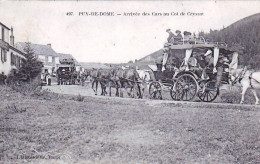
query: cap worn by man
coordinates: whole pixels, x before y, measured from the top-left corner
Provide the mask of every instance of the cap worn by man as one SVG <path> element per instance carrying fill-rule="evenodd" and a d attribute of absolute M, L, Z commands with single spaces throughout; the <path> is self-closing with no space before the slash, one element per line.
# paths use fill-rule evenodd
<path fill-rule="evenodd" d="M 182 32 L 180 30 L 176 30 L 176 31 L 174 32 L 178 34 Z"/>

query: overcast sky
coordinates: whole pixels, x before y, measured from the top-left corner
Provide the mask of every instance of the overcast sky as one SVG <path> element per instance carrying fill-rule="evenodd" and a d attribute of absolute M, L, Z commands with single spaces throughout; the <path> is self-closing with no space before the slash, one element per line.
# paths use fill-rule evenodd
<path fill-rule="evenodd" d="M 108 1 L 104 2 L 96 2 L 88 1 L 72 2 L 68 1 L 64 2 L 60 1 L 35 1 L 31 2 L 23 1 L 0 1 L 0 21 L 9 27 L 13 26 L 14 29 L 15 41 L 28 41 L 39 44 L 46 44 L 51 43 L 54 50 L 60 53 L 70 53 L 78 60 L 84 62 L 110 62 L 114 63 L 127 62 L 130 60 L 139 59 L 149 54 L 162 48 L 168 36 L 165 30 L 170 27 L 174 32 L 177 29 L 182 31 L 187 30 L 192 32 L 205 31 L 212 29 L 220 29 L 229 25 L 243 18 L 260 12 L 260 1 L 249 1 L 245 2 L 239 1 L 230 1 L 226 2 L 220 1 L 198 1 L 172 2 L 168 1 L 160 2 L 150 2 L 146 1 L 140 2 L 135 1 L 121 2 Z M 124 14 L 124 12 L 136 12 L 140 13 L 147 12 L 165 13 L 178 12 L 179 16 L 128 16 L 78 16 L 78 12 L 96 12 L 115 12 L 115 14 Z M 203 13 L 203 16 L 180 16 L 181 12 Z M 67 16 L 66 12 L 73 12 L 74 16 Z"/>

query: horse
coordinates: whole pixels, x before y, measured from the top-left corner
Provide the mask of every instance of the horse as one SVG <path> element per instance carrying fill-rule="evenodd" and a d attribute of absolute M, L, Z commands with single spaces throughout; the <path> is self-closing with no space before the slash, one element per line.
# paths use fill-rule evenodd
<path fill-rule="evenodd" d="M 149 84 L 150 82 L 155 80 L 155 78 L 153 72 L 152 72 L 148 70 L 138 70 L 137 68 L 136 72 L 137 71 L 141 81 L 144 82 L 142 83 L 147 85 L 147 88 L 149 88 Z"/>
<path fill-rule="evenodd" d="M 240 104 L 243 104 L 244 103 L 244 99 L 246 91 L 249 89 L 251 89 L 251 90 L 254 95 L 256 100 L 255 104 L 258 105 L 259 103 L 259 99 L 257 95 L 256 90 L 259 90 L 260 88 L 260 72 L 255 72 L 247 70 L 247 67 L 242 68 L 244 69 L 239 69 L 231 70 L 230 73 L 230 80 L 232 84 L 233 85 L 237 83 L 237 82 L 241 84 L 242 86 L 242 95 L 241 99 Z"/>
<path fill-rule="evenodd" d="M 133 91 L 137 90 L 138 98 L 142 98 L 143 96 L 144 88 L 141 82 L 139 81 L 140 79 L 138 72 L 134 69 L 133 68 L 125 69 L 119 68 L 114 70 L 112 79 L 115 84 L 116 84 L 117 88 L 117 90 L 116 95 L 119 96 L 123 97 L 122 87 L 123 88 L 124 88 L 129 96 L 133 97 L 135 96 L 133 92 Z M 126 89 L 129 88 L 130 88 L 130 92 Z M 135 88 L 136 87 L 138 88 Z"/>
<path fill-rule="evenodd" d="M 136 70 L 138 74 L 140 79 L 145 82 L 147 82 L 151 81 L 151 76 L 149 72 L 150 71 L 144 70 Z"/>
<path fill-rule="evenodd" d="M 112 79 L 112 78 L 114 75 L 114 69 L 100 69 L 98 72 L 98 79 L 101 85 L 102 93 L 100 94 L 105 96 L 107 94 L 106 89 L 107 85 L 109 89 L 109 96 L 111 96 L 111 88 L 112 88 L 114 83 Z M 117 86 L 117 85 L 113 87 L 119 88 Z"/>
<path fill-rule="evenodd" d="M 98 83 L 99 82 L 98 78 L 99 74 L 99 70 L 98 69 L 94 69 L 93 67 L 93 69 L 86 72 L 85 77 L 86 79 L 89 75 L 91 83 L 93 85 L 91 85 L 93 90 L 95 94 L 96 95 L 97 95 Z M 94 87 L 95 84 L 95 89 Z"/>

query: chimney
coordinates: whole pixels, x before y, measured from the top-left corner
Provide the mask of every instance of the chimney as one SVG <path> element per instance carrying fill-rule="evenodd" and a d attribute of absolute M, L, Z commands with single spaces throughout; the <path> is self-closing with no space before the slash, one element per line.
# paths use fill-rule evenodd
<path fill-rule="evenodd" d="M 51 44 L 50 43 L 46 45 L 49 46 L 47 47 L 51 48 Z"/>
<path fill-rule="evenodd" d="M 13 27 L 11 27 L 11 32 L 10 41 L 10 45 L 14 47 L 14 38 L 13 31 Z"/>

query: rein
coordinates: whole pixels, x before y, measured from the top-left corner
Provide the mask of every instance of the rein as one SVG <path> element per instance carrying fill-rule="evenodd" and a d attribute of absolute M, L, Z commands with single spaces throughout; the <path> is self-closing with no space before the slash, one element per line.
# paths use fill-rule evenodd
<path fill-rule="evenodd" d="M 241 81 L 244 76 L 246 72 L 246 71 L 243 67 L 243 69 L 239 74 L 236 78 L 235 76 L 235 78 L 232 82 L 232 85 L 236 84 L 236 83 Z"/>

